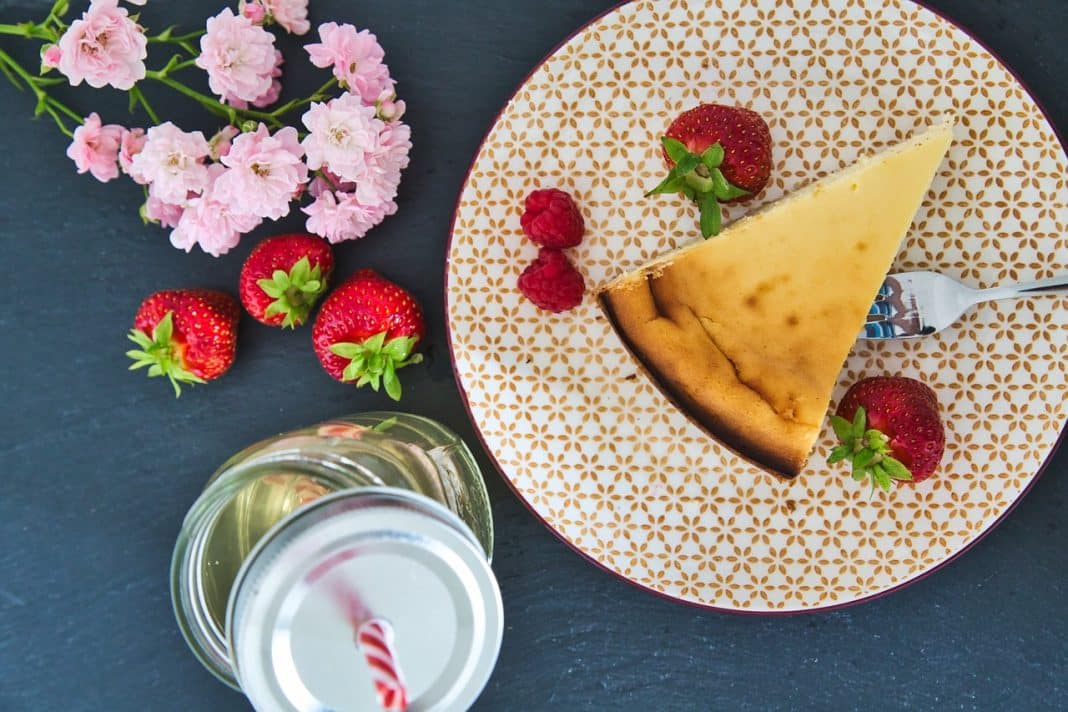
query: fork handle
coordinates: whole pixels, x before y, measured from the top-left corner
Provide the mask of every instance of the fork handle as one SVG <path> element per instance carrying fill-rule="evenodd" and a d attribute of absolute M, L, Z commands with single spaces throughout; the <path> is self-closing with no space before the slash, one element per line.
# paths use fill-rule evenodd
<path fill-rule="evenodd" d="M 987 289 L 978 291 L 976 303 L 1012 298 L 1034 296 L 1059 292 L 1068 292 L 1068 274 L 1047 279 Z"/>

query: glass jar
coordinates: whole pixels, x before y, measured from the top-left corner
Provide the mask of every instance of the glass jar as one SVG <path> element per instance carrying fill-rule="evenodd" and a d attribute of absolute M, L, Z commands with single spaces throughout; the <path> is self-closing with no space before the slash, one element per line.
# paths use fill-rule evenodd
<path fill-rule="evenodd" d="M 259 549 L 315 502 L 334 497 L 334 493 L 368 491 L 404 494 L 405 506 L 418 509 L 437 521 L 448 520 L 479 551 L 487 573 L 493 546 L 493 528 L 488 498 L 482 476 L 468 448 L 452 431 L 431 420 L 406 413 L 373 412 L 337 419 L 264 440 L 236 454 L 217 470 L 186 516 L 176 544 L 171 569 L 172 600 L 180 628 L 192 651 L 215 676 L 235 689 L 241 689 L 236 661 L 231 658 L 232 638 L 228 610 L 244 584 L 246 570 Z"/>

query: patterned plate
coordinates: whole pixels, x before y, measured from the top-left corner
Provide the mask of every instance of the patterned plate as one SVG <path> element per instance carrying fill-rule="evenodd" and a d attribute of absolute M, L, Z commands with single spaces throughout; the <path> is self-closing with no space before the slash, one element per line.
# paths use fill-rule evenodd
<path fill-rule="evenodd" d="M 766 203 L 926 125 L 930 117 L 952 111 L 960 117 L 957 140 L 898 258 L 896 269 L 934 269 L 979 287 L 1068 273 L 1068 161 L 1051 125 L 1014 76 L 978 43 L 944 19 L 906 0 L 671 0 L 625 4 L 583 28 L 534 71 L 502 112 L 477 155 L 457 206 L 447 269 L 448 318 L 457 379 L 488 451 L 522 500 L 561 537 L 598 564 L 649 590 L 699 605 L 748 612 L 795 611 L 839 606 L 889 591 L 930 571 L 967 548 L 1012 508 L 1051 455 L 1068 414 L 1068 299 L 1053 297 L 983 306 L 942 334 L 914 342 L 858 344 L 844 367 L 836 396 L 862 376 L 888 373 L 918 376 L 937 390 L 948 428 L 947 454 L 940 472 L 928 482 L 874 495 L 822 461 L 832 439 L 827 427 L 806 472 L 787 484 L 741 461 L 696 428 L 646 380 L 590 297 L 581 307 L 558 317 L 539 312 L 515 290 L 516 276 L 537 253 L 518 228 L 523 197 L 536 186 L 558 186 L 573 192 L 587 217 L 587 238 L 571 255 L 592 287 L 696 237 L 696 217 L 678 199 L 641 197 L 664 173 L 656 140 L 672 117 L 702 100 L 749 105 L 769 119 L 775 144 L 774 182 L 759 199 Z M 731 208 L 730 219 L 757 205 Z"/>

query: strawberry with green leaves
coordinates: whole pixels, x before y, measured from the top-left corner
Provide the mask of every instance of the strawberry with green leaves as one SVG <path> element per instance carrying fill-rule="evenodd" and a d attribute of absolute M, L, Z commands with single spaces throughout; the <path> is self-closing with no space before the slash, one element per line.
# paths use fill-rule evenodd
<path fill-rule="evenodd" d="M 718 234 L 722 225 L 721 204 L 754 196 L 764 189 L 770 176 L 772 144 L 769 127 L 759 114 L 745 108 L 715 104 L 703 104 L 681 114 L 674 120 L 661 140 L 664 157 L 672 167 L 665 179 L 646 196 L 680 193 L 699 206 L 701 233 L 706 238 Z"/>
<path fill-rule="evenodd" d="M 337 380 L 361 387 L 368 384 L 377 392 L 381 386 L 393 400 L 400 400 L 402 389 L 396 372 L 403 367 L 421 362 L 423 356 L 415 351 L 426 334 L 422 311 L 410 293 L 372 270 L 364 269 L 357 272 L 336 288 L 325 300 L 314 323 L 312 335 L 315 352 L 326 372 Z"/>
<path fill-rule="evenodd" d="M 314 304 L 326 290 L 334 265 L 332 250 L 324 240 L 309 234 L 295 233 L 266 238 L 253 249 L 243 265 L 239 280 L 239 294 L 243 305 L 251 316 L 266 325 L 293 328 L 305 323 Z"/>
<path fill-rule="evenodd" d="M 129 369 L 147 368 L 148 377 L 168 377 L 177 396 L 181 395 L 181 383 L 204 383 L 216 379 L 229 369 L 235 359 L 237 332 L 240 311 L 235 299 L 226 293 L 205 289 L 162 290 L 149 296 L 141 305 L 134 319 L 134 327 L 127 337 L 139 347 L 126 353 L 134 362 Z"/>
<path fill-rule="evenodd" d="M 830 452 L 828 463 L 851 462 L 853 479 L 859 481 L 870 480 L 873 488 L 878 487 L 889 493 L 893 482 L 920 482 L 933 474 L 941 460 L 945 445 L 945 432 L 940 418 L 937 397 L 931 388 L 916 380 L 904 377 L 873 377 L 857 382 L 846 393 L 832 418 L 832 426 L 841 443 Z"/>

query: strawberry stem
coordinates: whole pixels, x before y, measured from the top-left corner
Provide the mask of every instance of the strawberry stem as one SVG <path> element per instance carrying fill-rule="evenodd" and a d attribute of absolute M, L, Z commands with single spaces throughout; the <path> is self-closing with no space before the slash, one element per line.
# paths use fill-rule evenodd
<path fill-rule="evenodd" d="M 293 265 L 289 272 L 282 270 L 274 270 L 271 279 L 263 279 L 256 281 L 259 287 L 274 300 L 264 311 L 264 318 L 276 315 L 285 315 L 281 324 L 283 328 L 293 328 L 304 323 L 307 319 L 311 309 L 327 287 L 327 280 L 323 279 L 320 265 L 311 266 L 308 257 L 304 256 Z"/>
<path fill-rule="evenodd" d="M 152 377 L 166 376 L 172 385 L 176 398 L 181 396 L 181 383 L 196 383 L 203 384 L 207 382 L 184 367 L 183 360 L 184 347 L 175 341 L 173 334 L 173 311 L 168 311 L 153 328 L 151 337 L 140 329 L 132 329 L 127 337 L 140 348 L 128 351 L 125 354 L 135 362 L 128 368 L 132 370 L 148 367 L 147 376 Z"/>
<path fill-rule="evenodd" d="M 870 480 L 873 491 L 877 487 L 888 493 L 894 481 L 911 481 L 913 477 L 911 471 L 902 463 L 892 456 L 888 437 L 877 429 L 867 427 L 867 413 L 863 407 L 858 407 L 852 422 L 838 415 L 832 416 L 831 421 L 832 427 L 840 442 L 829 454 L 827 462 L 831 465 L 848 459 L 852 468 L 851 477 L 857 481 Z"/>
<path fill-rule="evenodd" d="M 749 195 L 747 191 L 728 182 L 721 169 L 726 152 L 718 141 L 699 154 L 691 153 L 683 143 L 665 135 L 661 140 L 664 150 L 674 165 L 665 178 L 644 196 L 680 193 L 696 203 L 699 207 L 701 233 L 706 239 L 719 233 L 722 228 L 721 202 L 725 202 Z"/>
<path fill-rule="evenodd" d="M 419 339 L 415 336 L 396 337 L 387 341 L 387 332 L 383 331 L 359 343 L 336 343 L 329 347 L 333 354 L 350 360 L 342 375 L 343 382 L 354 382 L 358 388 L 368 384 L 376 393 L 382 386 L 391 399 L 399 401 L 402 394 L 401 384 L 396 374 L 397 369 L 423 361 L 422 355 L 412 353 Z"/>

